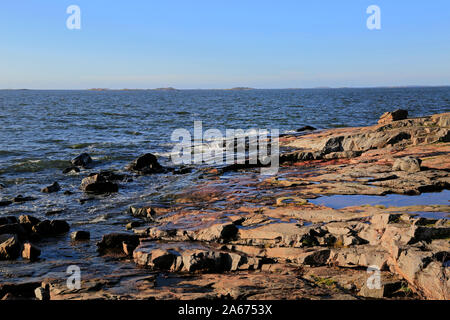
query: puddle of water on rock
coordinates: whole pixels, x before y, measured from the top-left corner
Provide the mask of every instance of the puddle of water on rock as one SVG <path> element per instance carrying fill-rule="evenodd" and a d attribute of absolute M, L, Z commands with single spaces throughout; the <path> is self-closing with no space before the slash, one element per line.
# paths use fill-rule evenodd
<path fill-rule="evenodd" d="M 424 218 L 431 219 L 450 219 L 450 212 L 430 212 L 416 211 L 414 212 L 407 212 L 407 214 L 413 215 Z"/>
<path fill-rule="evenodd" d="M 367 204 L 374 205 L 383 205 L 387 207 L 394 206 L 399 207 L 403 206 L 424 205 L 450 205 L 450 190 L 445 190 L 438 193 L 423 193 L 420 195 L 413 196 L 396 194 L 390 194 L 383 196 L 359 195 L 341 195 L 325 196 L 315 199 L 310 199 L 309 201 L 317 205 L 323 205 L 335 209 L 339 209 L 352 206 L 359 206 Z"/>

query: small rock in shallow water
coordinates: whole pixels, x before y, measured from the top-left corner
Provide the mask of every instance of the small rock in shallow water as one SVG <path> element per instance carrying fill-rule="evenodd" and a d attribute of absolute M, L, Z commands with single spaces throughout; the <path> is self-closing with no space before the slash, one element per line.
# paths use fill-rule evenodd
<path fill-rule="evenodd" d="M 41 253 L 41 250 L 37 247 L 32 244 L 27 242 L 28 243 L 24 243 L 24 246 L 22 252 L 22 256 L 23 258 L 28 260 L 33 261 L 37 260 Z"/>
<path fill-rule="evenodd" d="M 150 153 L 148 153 L 139 157 L 127 166 L 126 169 L 128 170 L 137 172 L 141 174 L 145 174 L 160 173 L 164 171 L 163 167 L 158 163 L 156 156 Z"/>
<path fill-rule="evenodd" d="M 59 184 L 57 183 L 59 182 L 54 182 L 53 184 L 42 189 L 41 192 L 46 193 L 51 193 L 59 191 L 61 189 Z"/>
<path fill-rule="evenodd" d="M 9 216 L 5 217 L 0 217 L 0 226 L 2 225 L 18 223 L 18 221 L 16 217 L 12 216 Z"/>
<path fill-rule="evenodd" d="M 64 174 L 67 174 L 72 172 L 79 173 L 80 171 L 81 170 L 77 167 L 69 167 L 65 169 L 61 172 Z"/>
<path fill-rule="evenodd" d="M 11 260 L 19 258 L 21 246 L 18 238 L 17 235 L 13 234 L 3 234 L 1 235 L 0 236 L 0 260 Z"/>
<path fill-rule="evenodd" d="M 30 215 L 23 215 L 19 216 L 19 223 L 22 224 L 31 224 L 29 225 L 33 226 L 39 223 L 40 221 L 39 219 L 34 217 Z"/>
<path fill-rule="evenodd" d="M 83 153 L 71 160 L 72 165 L 86 168 L 87 167 L 91 164 L 92 164 L 92 159 L 89 154 L 85 153 Z"/>
<path fill-rule="evenodd" d="M 92 175 L 87 177 L 83 179 L 81 185 L 81 189 L 86 192 L 99 193 L 97 194 L 108 193 L 117 192 L 118 190 L 118 186 L 116 183 L 112 182 L 100 174 L 94 174 Z"/>
<path fill-rule="evenodd" d="M 71 239 L 74 241 L 80 241 L 89 240 L 90 238 L 90 233 L 86 231 L 76 231 L 71 234 Z"/>
<path fill-rule="evenodd" d="M 36 200 L 36 198 L 30 197 L 24 197 L 21 195 L 19 195 L 12 200 L 14 201 L 12 202 L 19 203 L 30 201 Z"/>
<path fill-rule="evenodd" d="M 139 236 L 131 234 L 123 233 L 110 233 L 112 234 L 107 234 L 103 236 L 101 241 L 97 243 L 98 250 L 100 254 L 104 254 L 109 251 L 118 252 L 116 251 L 123 252 L 123 242 L 126 242 L 130 246 L 134 246 L 136 247 L 139 243 Z"/>
<path fill-rule="evenodd" d="M 0 202 L 0 207 L 4 206 L 8 206 L 8 205 L 12 204 L 12 201 L 7 200 L 3 200 L 1 201 Z"/>
<path fill-rule="evenodd" d="M 137 221 L 132 221 L 134 222 L 131 222 L 126 225 L 126 229 L 129 230 L 133 229 L 134 228 L 138 227 L 142 224 L 141 223 Z"/>

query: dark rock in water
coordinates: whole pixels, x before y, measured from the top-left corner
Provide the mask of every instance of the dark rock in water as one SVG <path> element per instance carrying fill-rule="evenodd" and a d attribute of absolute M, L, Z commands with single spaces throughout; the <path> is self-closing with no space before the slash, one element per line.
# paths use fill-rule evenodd
<path fill-rule="evenodd" d="M 22 258 L 32 261 L 34 261 L 38 259 L 41 253 L 41 251 L 39 248 L 28 242 L 24 244 L 22 252 Z"/>
<path fill-rule="evenodd" d="M 23 215 L 19 216 L 19 223 L 22 224 L 31 224 L 29 225 L 33 226 L 39 223 L 40 221 L 39 219 L 34 217 L 30 215 Z"/>
<path fill-rule="evenodd" d="M 69 225 L 66 221 L 62 220 L 56 220 L 48 221 L 50 220 L 45 220 L 40 222 L 32 227 L 32 231 L 37 234 L 41 236 L 53 236 L 65 233 L 69 231 L 70 230 L 70 226 Z"/>
<path fill-rule="evenodd" d="M 0 217 L 0 226 L 3 225 L 9 224 L 13 224 L 18 223 L 18 221 L 16 217 L 12 216 L 9 216 L 5 217 Z"/>
<path fill-rule="evenodd" d="M 72 165 L 85 168 L 92 164 L 92 158 L 87 153 L 83 153 L 71 160 Z"/>
<path fill-rule="evenodd" d="M 76 231 L 71 234 L 71 239 L 74 241 L 80 241 L 89 240 L 90 238 L 90 233 L 86 231 Z"/>
<path fill-rule="evenodd" d="M 131 229 L 139 227 L 141 224 L 141 223 L 137 221 L 133 221 L 131 222 L 126 225 L 126 229 L 128 230 L 132 230 Z"/>
<path fill-rule="evenodd" d="M 42 189 L 41 192 L 48 193 L 58 192 L 61 189 L 59 184 L 57 183 L 59 182 L 54 182 L 53 184 Z"/>
<path fill-rule="evenodd" d="M 297 129 L 296 128 L 296 132 L 312 131 L 317 130 L 316 128 L 308 125 L 306 126 L 301 127 Z"/>
<path fill-rule="evenodd" d="M 83 179 L 81 185 L 81 189 L 86 192 L 99 193 L 97 194 L 116 192 L 118 191 L 118 185 L 115 183 L 109 180 L 110 175 L 104 175 L 101 173 L 93 174 Z"/>
<path fill-rule="evenodd" d="M 32 231 L 37 234 L 43 236 L 49 236 L 53 234 L 52 232 L 52 228 L 49 220 L 45 220 L 38 223 L 32 227 Z"/>
<path fill-rule="evenodd" d="M 21 246 L 17 235 L 13 234 L 2 234 L 4 235 L 0 235 L 0 260 L 11 260 L 19 258 Z"/>
<path fill-rule="evenodd" d="M 1 225 L 0 228 L 0 234 L 14 234 L 18 235 L 21 239 L 23 239 L 27 237 L 27 232 L 26 230 L 21 224 L 17 223 L 12 223 L 10 224 Z"/>
<path fill-rule="evenodd" d="M 156 156 L 150 153 L 148 153 L 139 157 L 131 163 L 126 167 L 127 170 L 134 171 L 140 174 L 145 174 L 160 173 L 164 171 L 163 167 L 158 163 Z"/>
<path fill-rule="evenodd" d="M 0 207 L 4 206 L 8 206 L 8 205 L 12 204 L 12 201 L 7 200 L 3 200 L 1 201 L 0 202 Z"/>
<path fill-rule="evenodd" d="M 39 223 L 40 221 L 40 220 L 31 216 L 27 215 L 23 215 L 19 217 L 19 222 L 21 226 L 25 229 L 26 233 L 29 235 L 33 233 L 33 229 L 32 231 L 33 226 Z"/>
<path fill-rule="evenodd" d="M 62 234 L 68 232 L 70 229 L 70 227 L 68 223 L 64 220 L 52 220 L 50 223 L 51 228 L 54 235 Z"/>
<path fill-rule="evenodd" d="M 100 254 L 104 254 L 110 251 L 113 252 L 118 252 L 123 253 L 123 244 L 124 242 L 130 246 L 138 247 L 139 243 L 139 237 L 138 235 L 123 233 L 113 233 L 109 234 L 103 236 L 101 241 L 97 243 L 98 251 Z"/>
<path fill-rule="evenodd" d="M 13 199 L 13 202 L 18 203 L 26 202 L 28 201 L 32 201 L 36 200 L 36 198 L 30 197 L 24 197 L 21 195 L 19 195 Z"/>
<path fill-rule="evenodd" d="M 65 174 L 73 172 L 78 173 L 80 172 L 80 169 L 78 167 L 72 166 L 74 167 L 69 167 L 63 170 L 62 173 Z"/>
<path fill-rule="evenodd" d="M 417 172 L 421 171 L 421 167 L 420 166 L 422 161 L 420 159 L 408 156 L 406 157 L 395 159 L 392 170 L 397 171 Z"/>
<path fill-rule="evenodd" d="M 380 118 L 378 122 L 378 124 L 386 124 L 396 121 L 407 119 L 408 115 L 408 110 L 398 109 L 392 112 L 385 112 Z"/>
<path fill-rule="evenodd" d="M 71 195 L 74 193 L 72 191 L 68 190 L 67 190 L 62 193 L 65 195 Z"/>

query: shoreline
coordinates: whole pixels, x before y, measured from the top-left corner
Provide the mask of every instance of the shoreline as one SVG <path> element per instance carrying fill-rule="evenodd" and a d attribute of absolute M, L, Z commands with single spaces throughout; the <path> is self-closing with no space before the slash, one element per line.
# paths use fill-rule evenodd
<path fill-rule="evenodd" d="M 125 265 L 124 270 L 103 278 L 84 278 L 82 289 L 69 291 L 60 278 L 49 278 L 51 299 L 143 299 L 152 297 L 159 299 L 227 298 L 238 299 L 323 299 L 360 299 L 369 298 L 392 299 L 449 299 L 450 222 L 448 218 L 434 219 L 415 216 L 417 212 L 437 213 L 450 212 L 450 205 L 434 204 L 403 206 L 359 205 L 335 209 L 313 203 L 316 198 L 335 195 L 350 196 L 355 195 L 382 196 L 390 194 L 417 195 L 450 189 L 450 142 L 449 138 L 450 112 L 425 117 L 387 121 L 373 126 L 329 129 L 298 135 L 282 135 L 280 146 L 291 150 L 280 155 L 281 168 L 275 177 L 261 177 L 255 169 L 242 167 L 235 172 L 226 173 L 216 168 L 204 169 L 202 181 L 176 195 L 169 205 L 154 205 L 130 210 L 130 219 L 141 222 L 139 227 L 131 226 L 132 232 L 106 234 L 98 244 L 99 258 Z M 367 287 L 367 267 L 379 266 L 383 286 L 375 290 Z M 111 176 L 103 177 L 99 175 L 93 183 L 115 182 Z M 159 169 L 152 158 L 150 168 L 156 170 L 145 174 L 158 174 Z M 1 296 L 12 292 L 3 291 L 5 283 L 0 286 Z M 142 171 L 135 162 L 134 171 Z M 21 297 L 34 294 L 27 292 Z"/>

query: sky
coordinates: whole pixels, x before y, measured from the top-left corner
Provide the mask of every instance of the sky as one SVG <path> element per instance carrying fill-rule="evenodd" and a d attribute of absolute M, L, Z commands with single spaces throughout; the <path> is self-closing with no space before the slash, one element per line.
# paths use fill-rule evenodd
<path fill-rule="evenodd" d="M 60 0 L 4 0 L 0 4 L 0 89 L 36 89 L 141 88 L 173 87 L 182 89 L 247 87 L 266 88 L 355 87 L 425 85 L 450 85 L 450 0 L 419 1 L 415 0 L 348 0 L 344 1 L 328 0 L 307 1 L 297 0 L 166 0 L 162 1 Z M 368 30 L 366 23 L 370 15 L 365 11 L 369 5 L 377 5 L 380 9 L 381 30 Z M 70 15 L 66 11 L 70 5 L 78 5 L 81 11 L 80 29 L 67 29 L 66 22 Z"/>

